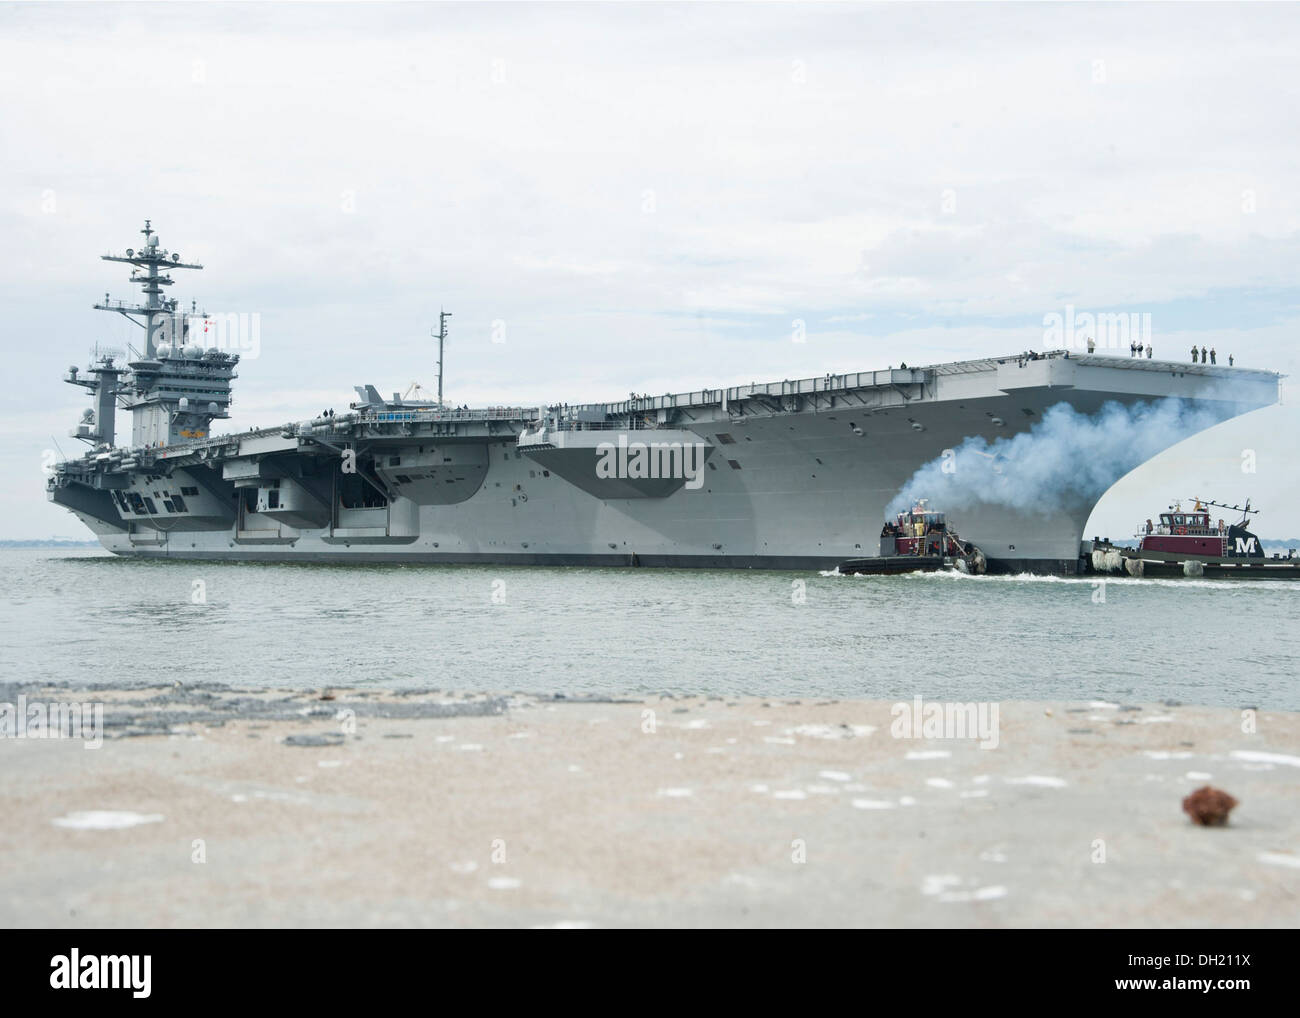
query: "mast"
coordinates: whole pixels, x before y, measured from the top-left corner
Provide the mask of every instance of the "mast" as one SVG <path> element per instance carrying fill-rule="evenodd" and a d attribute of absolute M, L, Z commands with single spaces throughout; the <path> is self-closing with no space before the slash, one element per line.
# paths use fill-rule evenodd
<path fill-rule="evenodd" d="M 437 333 L 433 333 L 439 341 L 438 368 L 437 375 L 438 379 L 437 400 L 439 406 L 443 406 L 443 380 L 444 370 L 443 366 L 445 342 L 448 334 L 447 329 L 447 320 L 453 315 L 440 309 L 440 325 Z"/>
<path fill-rule="evenodd" d="M 171 269 L 203 269 L 202 264 L 182 263 L 180 253 L 170 253 L 160 247 L 158 235 L 151 229 L 151 220 L 146 219 L 144 228 L 140 231 L 145 237 L 145 246 L 138 251 L 128 248 L 124 256 L 108 254 L 100 256 L 103 260 L 126 263 L 135 266 L 130 281 L 141 285 L 145 297 L 144 304 L 132 304 L 122 301 L 112 301 L 106 293 L 104 303 L 94 305 L 95 309 L 117 312 L 145 328 L 144 360 L 155 360 L 157 348 L 157 334 L 162 326 L 160 316 L 176 312 L 177 301 L 163 296 L 163 288 L 173 285 L 174 281 L 168 273 Z M 143 316 L 144 322 L 138 321 L 132 316 Z"/>
<path fill-rule="evenodd" d="M 1211 507 L 1211 506 L 1242 513 L 1242 518 L 1239 525 L 1244 525 L 1248 520 L 1250 514 L 1258 514 L 1259 510 L 1251 508 L 1250 501 L 1251 500 L 1247 499 L 1244 506 L 1221 504 L 1213 501 L 1197 499 L 1193 499 L 1194 502 L 1199 504 L 1204 507 Z"/>

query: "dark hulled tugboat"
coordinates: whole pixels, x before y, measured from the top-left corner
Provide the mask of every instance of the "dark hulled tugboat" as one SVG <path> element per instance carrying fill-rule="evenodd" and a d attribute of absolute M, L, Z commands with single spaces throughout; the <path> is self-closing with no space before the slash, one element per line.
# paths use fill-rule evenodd
<path fill-rule="evenodd" d="M 1185 511 L 1181 502 L 1175 502 L 1164 512 L 1157 514 L 1159 523 L 1148 519 L 1139 530 L 1137 548 L 1118 547 L 1100 543 L 1093 547 L 1091 563 L 1094 572 L 1116 572 L 1122 570 L 1132 576 L 1193 576 L 1300 579 L 1300 559 L 1293 555 L 1267 557 L 1258 537 L 1248 529 L 1249 517 L 1260 512 L 1252 508 L 1248 499 L 1244 506 L 1228 505 L 1192 498 L 1193 508 Z M 1229 524 L 1222 517 L 1212 521 L 1211 507 L 1242 514 L 1237 522 Z"/>
<path fill-rule="evenodd" d="M 969 542 L 965 542 L 947 526 L 945 513 L 929 509 L 926 499 L 919 499 L 910 511 L 898 514 L 895 522 L 886 522 L 880 535 L 880 555 L 876 557 L 849 559 L 837 567 L 840 574 L 889 574 L 947 569 L 979 574 L 986 572 L 986 559 L 982 552 Z"/>

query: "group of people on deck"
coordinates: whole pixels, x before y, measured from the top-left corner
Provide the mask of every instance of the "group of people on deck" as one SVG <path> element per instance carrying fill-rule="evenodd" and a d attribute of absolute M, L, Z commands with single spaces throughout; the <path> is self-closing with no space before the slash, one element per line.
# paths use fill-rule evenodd
<path fill-rule="evenodd" d="M 1216 351 L 1212 348 L 1207 352 L 1206 348 L 1202 346 L 1198 349 L 1194 343 L 1191 349 L 1192 363 L 1217 364 L 1217 358 Z M 1230 367 L 1234 364 L 1234 357 L 1229 354 L 1228 363 Z"/>
<path fill-rule="evenodd" d="M 1217 354 L 1216 349 L 1193 345 L 1191 349 L 1192 363 L 1217 364 Z M 1153 344 L 1135 341 L 1130 343 L 1130 356 L 1134 358 L 1140 358 L 1144 356 L 1148 359 L 1153 358 Z M 1097 344 L 1094 339 L 1088 337 L 1086 341 L 1088 354 L 1095 353 Z M 1228 365 L 1233 366 L 1235 362 L 1233 355 L 1228 356 Z"/>

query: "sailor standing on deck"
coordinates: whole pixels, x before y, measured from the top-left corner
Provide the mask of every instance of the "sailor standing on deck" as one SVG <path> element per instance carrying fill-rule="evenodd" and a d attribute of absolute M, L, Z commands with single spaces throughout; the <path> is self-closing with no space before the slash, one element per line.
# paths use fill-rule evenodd
<path fill-rule="evenodd" d="M 1090 355 L 1095 352 L 1096 345 L 1094 339 L 1088 336 L 1087 343 L 1087 351 Z"/>
<path fill-rule="evenodd" d="M 1210 354 L 1210 364 L 1217 364 L 1217 358 L 1215 349 L 1211 347 Z"/>
<path fill-rule="evenodd" d="M 1207 352 L 1206 347 L 1202 346 L 1200 351 L 1202 364 L 1208 363 L 1207 356 Z"/>
<path fill-rule="evenodd" d="M 1137 357 L 1137 344 L 1134 342 L 1130 342 L 1130 357 Z"/>
<path fill-rule="evenodd" d="M 1193 364 L 1198 362 L 1199 352 L 1197 347 L 1194 344 L 1191 349 L 1192 360 Z"/>
<path fill-rule="evenodd" d="M 1151 359 L 1153 355 L 1153 346 L 1148 343 L 1146 349 L 1146 355 L 1147 359 Z"/>

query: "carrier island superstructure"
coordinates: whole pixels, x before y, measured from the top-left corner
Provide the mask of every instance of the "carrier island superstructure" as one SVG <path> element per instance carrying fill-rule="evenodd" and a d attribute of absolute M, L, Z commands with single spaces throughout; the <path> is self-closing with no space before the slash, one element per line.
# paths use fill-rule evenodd
<path fill-rule="evenodd" d="M 1175 395 L 1191 402 L 1217 422 L 1277 402 L 1281 376 L 1269 371 L 1055 352 L 876 370 L 634 398 L 609 403 L 456 409 L 431 401 L 382 397 L 373 385 L 360 385 L 348 411 L 266 429 L 212 434 L 212 423 L 228 418 L 238 353 L 204 345 L 175 299 L 164 296 L 174 269 L 201 269 L 164 249 L 147 221 L 143 247 L 104 258 L 132 265 L 145 299 L 138 305 L 104 300 L 97 308 L 126 315 L 142 327 L 141 348 L 126 355 L 103 354 L 65 379 L 88 390 L 93 403 L 72 433 L 90 446 L 86 455 L 56 464 L 47 483 L 49 499 L 74 512 L 112 553 L 130 556 L 193 559 L 805 569 L 827 568 L 875 549 L 886 507 L 918 467 L 972 436 L 1007 437 L 1031 428 L 1057 402 L 1091 414 L 1110 401 L 1128 405 Z M 987 555 L 990 571 L 1078 572 L 1082 533 L 1096 499 L 1082 499 L 1051 512 L 990 507 L 950 514 Z M 116 410 L 132 416 L 130 443 L 116 436 Z M 656 458 L 684 469 L 654 469 Z M 651 449 L 651 467 L 635 453 Z"/>

